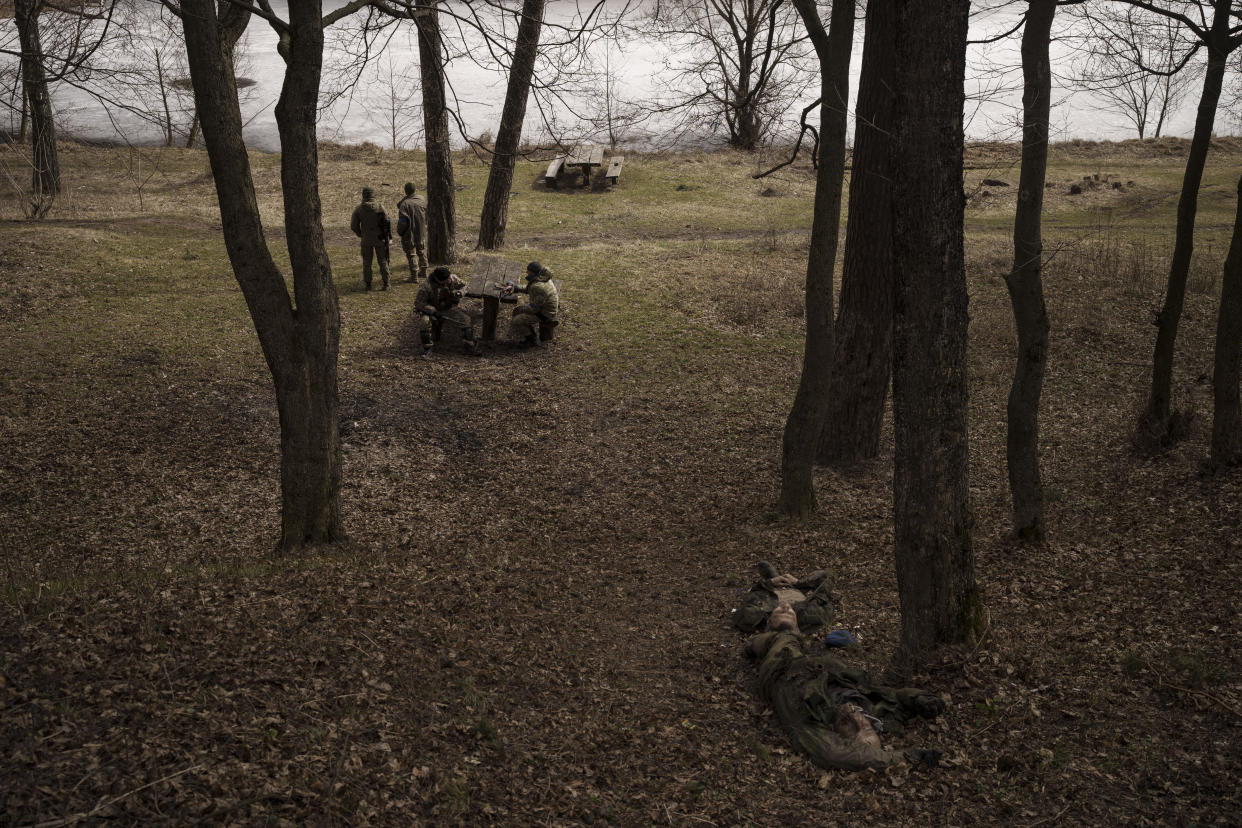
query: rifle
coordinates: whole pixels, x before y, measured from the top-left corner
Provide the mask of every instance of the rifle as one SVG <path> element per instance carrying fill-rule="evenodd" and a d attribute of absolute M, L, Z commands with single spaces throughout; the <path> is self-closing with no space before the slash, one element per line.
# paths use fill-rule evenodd
<path fill-rule="evenodd" d="M 386 257 L 390 251 L 390 244 L 392 237 L 392 228 L 391 223 L 386 213 L 380 213 L 378 217 L 379 229 L 379 236 L 382 243 Z"/>

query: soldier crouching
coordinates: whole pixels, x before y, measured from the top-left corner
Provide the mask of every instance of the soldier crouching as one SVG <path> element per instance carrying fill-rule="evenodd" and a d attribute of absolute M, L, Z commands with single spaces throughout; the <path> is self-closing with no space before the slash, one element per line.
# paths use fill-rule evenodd
<path fill-rule="evenodd" d="M 463 294 L 465 282 L 450 273 L 448 267 L 437 267 L 432 271 L 427 280 L 419 289 L 415 299 L 415 316 L 423 349 L 422 358 L 430 358 L 434 341 L 438 339 L 444 322 L 460 328 L 465 349 L 467 354 L 477 356 L 482 354 L 475 339 L 472 320 L 468 313 L 457 306 Z"/>
<path fill-rule="evenodd" d="M 539 262 L 530 262 L 527 267 L 526 275 L 527 287 L 506 286 L 505 293 L 510 294 L 514 292 L 527 293 L 529 297 L 529 304 L 519 306 L 514 310 L 510 325 L 511 336 L 520 337 L 520 341 L 523 346 L 538 346 L 540 342 L 540 324 L 554 326 L 558 324 L 559 300 L 558 292 L 552 280 L 553 275 L 550 270 L 541 266 Z"/>

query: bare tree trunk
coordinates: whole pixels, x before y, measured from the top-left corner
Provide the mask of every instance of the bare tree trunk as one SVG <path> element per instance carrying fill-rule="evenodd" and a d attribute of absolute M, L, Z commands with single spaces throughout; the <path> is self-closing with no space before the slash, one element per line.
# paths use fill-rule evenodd
<path fill-rule="evenodd" d="M 1043 504 L 1038 442 L 1038 416 L 1048 344 L 1049 325 L 1042 287 L 1042 209 L 1047 166 L 1051 84 L 1049 49 L 1051 29 L 1056 10 L 1056 0 L 1029 0 L 1021 47 L 1024 80 L 1022 165 L 1014 226 L 1014 264 L 1006 278 L 1018 337 L 1017 360 L 1007 408 L 1007 465 L 1013 505 L 1014 533 L 1020 539 L 1041 542 L 1044 537 Z"/>
<path fill-rule="evenodd" d="M 19 135 L 19 143 L 23 144 L 27 141 L 29 132 L 29 110 L 28 101 L 23 80 L 20 76 L 20 68 L 19 70 L 18 84 L 21 88 L 21 113 Z"/>
<path fill-rule="evenodd" d="M 974 579 L 968 480 L 967 389 L 966 351 L 968 319 L 963 250 L 963 205 L 962 184 L 964 79 L 969 0 L 899 0 L 896 36 L 893 220 L 896 285 L 893 376 L 895 440 L 894 504 L 895 560 L 903 624 L 893 668 L 904 673 L 928 664 L 942 645 L 973 641 L 982 629 L 982 601 Z"/>
<path fill-rule="evenodd" d="M 31 198 L 37 200 L 58 195 L 61 188 L 61 176 L 57 152 L 55 127 L 43 63 L 43 54 L 39 26 L 39 15 L 42 4 L 40 0 L 15 0 L 14 12 L 21 48 L 21 71 L 26 98 L 28 102 L 32 140 L 32 187 Z"/>
<path fill-rule="evenodd" d="M 164 116 L 165 146 L 171 148 L 174 144 L 174 136 L 166 82 L 164 76 L 160 52 L 157 48 L 154 53 L 156 63 L 158 88 L 161 96 Z"/>
<path fill-rule="evenodd" d="M 839 233 L 847 127 L 849 68 L 854 22 L 854 0 L 836 0 L 832 6 L 829 32 L 825 32 L 814 0 L 793 0 L 819 56 L 821 77 L 821 122 L 817 179 L 806 281 L 806 338 L 800 383 L 783 434 L 779 512 L 798 518 L 812 513 L 816 506 L 813 480 L 814 459 L 827 408 L 827 393 L 834 357 L 833 278 Z"/>
<path fill-rule="evenodd" d="M 282 275 L 267 249 L 242 131 L 230 44 L 222 37 L 212 0 L 182 0 L 182 17 L 197 107 L 217 189 L 226 248 L 253 321 L 274 382 L 281 425 L 282 551 L 305 544 L 336 541 L 344 535 L 339 506 L 340 456 L 337 411 L 337 357 L 339 337 L 339 307 L 324 243 L 318 186 L 315 129 L 322 54 L 319 2 L 290 3 L 289 33 L 282 37 L 281 51 L 287 62 L 284 86 L 275 112 L 282 143 L 282 184 L 285 207 L 285 226 L 298 308 L 294 309 Z"/>
<path fill-rule="evenodd" d="M 1239 362 L 1242 345 L 1242 178 L 1238 184 L 1238 204 L 1231 244 L 1224 269 L 1215 348 L 1214 384 L 1214 406 L 1210 460 L 1213 468 L 1242 463 L 1242 415 L 1239 408 Z"/>
<path fill-rule="evenodd" d="M 1152 380 L 1147 404 L 1139 424 L 1140 443 L 1164 443 L 1170 437 L 1172 378 L 1176 336 L 1184 302 L 1186 284 L 1193 251 L 1193 238 L 1198 196 L 1209 147 L 1229 50 L 1229 29 L 1231 0 L 1215 0 L 1216 12 L 1208 40 L 1208 63 L 1178 205 L 1175 242 L 1163 307 L 1156 318 L 1158 332 L 1153 358 Z"/>
<path fill-rule="evenodd" d="M 837 344 L 826 415 L 818 453 L 818 462 L 829 465 L 848 465 L 877 455 L 891 370 L 893 294 L 891 201 L 892 180 L 891 151 L 895 6 L 893 0 L 869 0 L 859 91 L 856 106 L 856 124 L 841 293 L 841 304 L 836 324 Z"/>
<path fill-rule="evenodd" d="M 484 249 L 495 249 L 503 246 L 509 201 L 517 154 L 538 48 L 544 10 L 545 0 L 524 0 L 509 75 L 505 102 L 495 144 L 482 210 L 478 247 Z"/>
<path fill-rule="evenodd" d="M 191 123 L 185 145 L 186 148 L 193 148 L 198 138 L 200 123 L 199 117 L 196 110 L 193 114 Z"/>
<path fill-rule="evenodd" d="M 420 67 L 426 148 L 427 190 L 428 197 L 427 218 L 427 252 L 432 263 L 451 264 L 457 261 L 455 207 L 455 185 L 451 154 L 449 124 L 443 65 L 443 49 L 438 13 L 435 2 L 418 8 L 426 13 L 414 19 L 418 33 Z"/>

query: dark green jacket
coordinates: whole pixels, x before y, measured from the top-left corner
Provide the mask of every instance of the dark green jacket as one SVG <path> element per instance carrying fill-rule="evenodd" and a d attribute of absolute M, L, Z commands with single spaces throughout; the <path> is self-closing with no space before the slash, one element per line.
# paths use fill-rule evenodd
<path fill-rule="evenodd" d="M 381 216 L 386 220 L 385 210 L 378 200 L 372 199 L 360 203 L 355 209 L 351 218 L 351 231 L 365 243 L 376 245 L 382 241 L 381 230 L 383 223 Z"/>
<path fill-rule="evenodd" d="M 800 635 L 781 631 L 754 636 L 747 644 L 747 653 L 759 661 L 759 689 L 762 696 L 770 703 L 795 748 L 808 756 L 815 765 L 827 769 L 856 770 L 887 767 L 905 758 L 902 753 L 881 749 L 840 735 L 835 725 L 841 705 L 853 704 L 882 722 L 884 732 L 901 732 L 907 723 L 919 716 L 930 718 L 941 714 L 946 707 L 940 697 L 913 688 L 895 689 L 873 684 L 865 670 L 850 667 L 830 655 L 807 656 Z"/>
<path fill-rule="evenodd" d="M 426 237 L 426 215 L 427 203 L 421 195 L 411 194 L 403 198 L 398 204 L 398 230 L 404 225 L 404 231 L 401 235 L 402 240 L 408 240 L 415 244 L 422 244 Z"/>
<path fill-rule="evenodd" d="M 820 570 L 808 575 L 788 589 L 775 587 L 769 579 L 763 578 L 754 585 L 744 598 L 740 606 L 733 611 L 732 620 L 735 627 L 745 633 L 756 632 L 764 628 L 769 616 L 782 599 L 790 599 L 797 616 L 799 629 L 806 634 L 816 633 L 829 624 L 834 618 L 828 572 Z"/>

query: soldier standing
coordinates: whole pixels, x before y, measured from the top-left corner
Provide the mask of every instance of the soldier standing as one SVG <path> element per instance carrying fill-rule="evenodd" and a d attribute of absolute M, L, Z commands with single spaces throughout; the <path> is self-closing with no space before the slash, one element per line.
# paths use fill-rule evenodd
<path fill-rule="evenodd" d="M 378 260 L 382 281 L 381 290 L 387 290 L 389 285 L 388 243 L 391 233 L 391 226 L 383 207 L 375 198 L 373 189 L 365 186 L 362 190 L 362 201 L 354 210 L 351 220 L 351 229 L 361 240 L 361 253 L 363 264 L 363 279 L 366 290 L 372 290 L 372 255 Z"/>
<path fill-rule="evenodd" d="M 398 217 L 397 232 L 408 263 L 411 282 L 426 280 L 428 262 L 425 254 L 426 238 L 426 215 L 427 203 L 421 195 L 417 195 L 415 185 L 407 182 L 404 188 L 406 196 L 398 203 Z M 417 253 L 417 269 L 415 265 L 414 253 Z"/>
<path fill-rule="evenodd" d="M 559 297 L 558 292 L 552 281 L 553 273 L 536 261 L 528 263 L 526 274 L 527 286 L 524 288 L 509 284 L 505 288 L 505 293 L 510 295 L 514 292 L 527 293 L 529 297 L 529 304 L 520 306 L 515 309 L 510 324 L 510 331 L 513 336 L 522 336 L 521 342 L 522 346 L 536 346 L 540 345 L 539 332 L 541 323 L 553 326 L 558 325 Z"/>
<path fill-rule="evenodd" d="M 465 282 L 450 273 L 448 267 L 437 267 L 417 292 L 414 308 L 423 349 L 422 358 L 430 358 L 434 342 L 443 324 L 447 322 L 461 329 L 463 341 L 467 354 L 477 356 L 482 354 L 475 339 L 472 319 L 466 312 L 457 306 L 463 294 Z"/>

